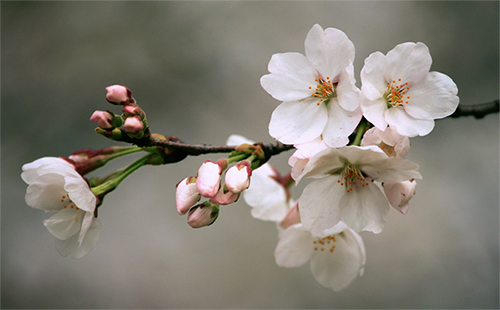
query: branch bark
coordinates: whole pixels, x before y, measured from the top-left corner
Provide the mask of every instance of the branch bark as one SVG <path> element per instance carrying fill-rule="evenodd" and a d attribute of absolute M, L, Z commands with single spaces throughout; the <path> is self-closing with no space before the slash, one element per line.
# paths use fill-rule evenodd
<path fill-rule="evenodd" d="M 448 117 L 455 118 L 466 116 L 473 116 L 477 119 L 480 119 L 489 114 L 497 113 L 500 111 L 500 107 L 499 100 L 495 100 L 487 103 L 472 105 L 459 105 L 456 111 Z"/>

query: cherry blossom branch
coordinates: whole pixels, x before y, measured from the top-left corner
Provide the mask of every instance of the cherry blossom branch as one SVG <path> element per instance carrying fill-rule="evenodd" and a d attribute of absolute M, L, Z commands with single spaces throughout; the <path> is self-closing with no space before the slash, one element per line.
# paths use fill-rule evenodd
<path fill-rule="evenodd" d="M 473 105 L 459 105 L 456 111 L 448 117 L 455 118 L 466 116 L 473 116 L 477 119 L 480 119 L 489 114 L 498 113 L 500 110 L 500 104 L 498 99 L 491 102 Z"/>

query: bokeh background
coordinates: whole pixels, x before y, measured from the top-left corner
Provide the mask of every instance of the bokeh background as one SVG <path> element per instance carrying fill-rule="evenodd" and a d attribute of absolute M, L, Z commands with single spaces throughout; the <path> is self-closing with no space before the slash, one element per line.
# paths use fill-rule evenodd
<path fill-rule="evenodd" d="M 176 183 L 186 176 L 195 174 L 202 160 L 222 157 L 217 155 L 190 158 L 175 165 L 143 168 L 125 180 L 116 191 L 107 196 L 99 215 L 104 224 L 98 244 L 90 254 L 80 260 L 61 257 L 54 248 L 53 238 L 41 222 L 50 215 L 27 206 L 24 200 L 26 186 L 20 178 L 21 166 L 40 157 L 66 155 L 83 148 L 97 149 L 116 144 L 97 135 L 89 118 L 94 109 L 120 111 L 105 101 L 105 86 L 118 83 L 128 86 L 147 114 L 152 131 L 177 136 L 190 143 L 223 144 L 230 134 L 237 133 L 257 141 L 272 142 L 266 130 L 273 109 L 279 104 L 260 87 L 259 78 L 266 73 L 271 54 L 282 52 L 304 52 L 304 38 L 314 24 L 342 29 L 356 46 L 355 68 L 358 80 L 364 59 L 375 50 L 385 53 L 402 41 L 426 42 L 433 58 L 432 70 L 446 73 L 456 81 L 463 106 L 497 100 L 499 92 L 499 2 L 376 2 L 118 2 L 1 2 L 2 133 L 1 286 L 2 308 L 499 308 L 499 116 L 492 114 L 480 120 L 468 118 L 437 120 L 435 130 L 425 137 L 414 138 L 408 158 L 420 164 L 422 176 L 407 216 L 391 210 L 385 230 L 380 234 L 362 233 L 367 251 L 365 274 L 339 294 L 323 288 L 313 279 L 308 266 L 292 269 L 277 268 L 273 255 L 278 235 L 274 224 L 253 219 L 244 200 L 222 209 L 216 224 L 195 231 L 175 211 L 174 196 Z M 271 163 L 286 173 L 289 152 L 271 159 Z M 133 156 L 112 163 L 101 172 L 101 176 L 133 161 Z"/>

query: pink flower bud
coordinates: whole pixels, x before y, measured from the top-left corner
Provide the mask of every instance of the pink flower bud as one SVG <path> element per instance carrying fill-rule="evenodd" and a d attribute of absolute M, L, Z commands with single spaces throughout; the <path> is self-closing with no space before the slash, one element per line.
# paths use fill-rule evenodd
<path fill-rule="evenodd" d="M 390 183 L 384 183 L 383 185 L 384 191 L 392 207 L 393 207 L 397 210 L 403 214 L 407 214 L 409 207 L 409 201 L 415 194 L 416 187 L 417 183 L 414 179 L 409 181 Z"/>
<path fill-rule="evenodd" d="M 133 102 L 132 96 L 131 95 L 131 91 L 126 87 L 122 85 L 118 84 L 106 87 L 107 94 L 106 97 L 107 101 L 113 104 L 121 105 L 125 105 Z"/>
<path fill-rule="evenodd" d="M 188 224 L 193 228 L 199 228 L 211 225 L 217 218 L 219 213 L 219 209 L 217 205 L 214 205 L 209 202 L 204 203 L 196 206 L 190 209 L 188 216 Z"/>
<path fill-rule="evenodd" d="M 214 204 L 223 205 L 227 205 L 233 203 L 238 199 L 240 194 L 238 193 L 234 193 L 221 187 L 215 196 L 211 197 L 209 201 Z"/>
<path fill-rule="evenodd" d="M 237 194 L 248 188 L 250 184 L 250 177 L 252 173 L 250 166 L 250 162 L 246 160 L 243 160 L 227 170 L 225 176 L 225 183 L 229 191 L 233 192 L 233 193 Z"/>
<path fill-rule="evenodd" d="M 203 196 L 208 198 L 212 197 L 216 195 L 219 189 L 220 185 L 220 177 L 222 172 L 225 167 L 222 169 L 223 163 L 215 162 L 208 160 L 201 165 L 198 171 L 197 181 L 196 183 L 198 192 Z M 227 161 L 226 164 L 227 167 Z"/>
<path fill-rule="evenodd" d="M 124 124 L 123 128 L 126 133 L 134 135 L 139 133 L 144 129 L 144 125 L 140 117 L 138 116 L 133 116 L 135 117 L 130 117 L 126 118 Z"/>
<path fill-rule="evenodd" d="M 97 125 L 101 128 L 106 129 L 112 129 L 114 128 L 113 123 L 114 114 L 108 111 L 98 111 L 98 110 L 94 112 L 90 118 L 90 121 L 97 121 Z"/>
<path fill-rule="evenodd" d="M 176 187 L 176 204 L 177 210 L 180 215 L 184 215 L 188 212 L 190 208 L 194 206 L 194 204 L 200 200 L 201 196 L 198 192 L 196 186 L 196 177 L 187 177 L 178 183 Z"/>

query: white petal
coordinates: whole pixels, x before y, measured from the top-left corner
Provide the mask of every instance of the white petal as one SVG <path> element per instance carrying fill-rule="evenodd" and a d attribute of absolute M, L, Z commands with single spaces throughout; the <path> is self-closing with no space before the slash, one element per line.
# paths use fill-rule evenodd
<path fill-rule="evenodd" d="M 361 238 L 353 230 L 346 229 L 343 233 L 336 235 L 335 250 L 331 253 L 328 251 L 315 251 L 311 260 L 311 270 L 314 277 L 320 284 L 335 291 L 340 291 L 349 285 L 357 276 L 362 274 L 365 262 L 365 254 L 364 245 Z"/>
<path fill-rule="evenodd" d="M 409 160 L 405 159 L 391 157 L 385 161 L 378 164 L 373 163 L 368 165 L 361 165 L 360 168 L 365 175 L 377 181 L 382 182 L 400 182 L 409 180 L 414 179 L 421 179 L 422 177 L 420 173 L 416 171 L 419 167 L 419 165 Z"/>
<path fill-rule="evenodd" d="M 57 157 L 44 157 L 39 159 L 38 159 L 33 162 L 26 164 L 22 166 L 23 174 L 22 172 L 21 177 L 26 183 L 30 184 L 35 178 L 40 175 L 36 172 L 41 166 L 57 164 L 58 165 L 65 165 L 69 167 L 74 167 L 64 159 Z"/>
<path fill-rule="evenodd" d="M 233 146 L 237 146 L 245 143 L 249 144 L 253 144 L 255 142 L 253 141 L 252 141 L 243 136 L 234 134 L 230 136 L 229 136 L 226 142 L 226 145 Z"/>
<path fill-rule="evenodd" d="M 303 178 L 308 177 L 323 177 L 331 174 L 331 172 L 340 169 L 344 166 L 344 161 L 341 159 L 339 149 L 328 148 L 319 152 L 311 158 L 304 168 L 301 174 L 295 179 L 297 183 Z"/>
<path fill-rule="evenodd" d="M 82 222 L 85 212 L 71 208 L 67 208 L 59 211 L 54 214 L 48 219 L 44 220 L 44 224 L 51 234 L 58 239 L 63 240 L 67 239 L 76 234 L 80 231 Z"/>
<path fill-rule="evenodd" d="M 384 183 L 383 185 L 384 191 L 389 201 L 394 208 L 403 214 L 407 214 L 409 207 L 409 201 L 414 195 L 417 182 L 413 180 L 411 181 L 400 182 L 390 183 Z"/>
<path fill-rule="evenodd" d="M 365 97 L 370 101 L 379 99 L 383 97 L 383 95 L 387 89 L 387 82 L 384 77 L 383 72 L 383 67 L 385 60 L 385 55 L 379 52 L 375 52 L 365 59 L 364 66 L 361 71 L 360 75 L 362 84 L 361 90 Z"/>
<path fill-rule="evenodd" d="M 82 177 L 65 177 L 65 182 L 64 189 L 68 192 L 71 199 L 75 204 L 79 208 L 85 211 L 94 212 L 96 205 L 96 198 L 92 191 L 90 190 L 89 186 Z"/>
<path fill-rule="evenodd" d="M 330 147 L 341 147 L 346 145 L 349 141 L 349 136 L 355 129 L 359 123 L 362 117 L 361 109 L 357 109 L 353 111 L 346 111 L 338 104 L 337 100 L 331 100 L 328 105 L 328 120 L 323 133 L 323 141 Z"/>
<path fill-rule="evenodd" d="M 98 219 L 94 219 L 85 237 L 81 243 L 78 242 L 78 235 L 75 235 L 68 239 L 64 240 L 55 239 L 55 243 L 56 249 L 62 256 L 66 256 L 71 255 L 72 258 L 78 259 L 83 257 L 89 253 L 93 249 L 97 242 L 99 238 L 100 233 L 100 229 L 102 226 L 102 222 Z"/>
<path fill-rule="evenodd" d="M 405 111 L 414 118 L 430 120 L 443 118 L 452 114 L 456 109 L 459 103 L 458 88 L 451 78 L 444 74 L 437 72 L 429 72 L 421 82 L 414 85 L 408 90 L 407 95 L 410 96 L 409 103 L 404 105 Z"/>
<path fill-rule="evenodd" d="M 26 202 L 29 206 L 47 211 L 54 211 L 62 209 L 67 202 L 62 197 L 67 195 L 67 193 L 64 189 L 64 180 L 63 176 L 56 174 L 45 174 L 34 179 L 28 187 L 26 193 L 25 198 Z"/>
<path fill-rule="evenodd" d="M 363 94 L 361 97 L 361 107 L 364 117 L 377 128 L 383 131 L 386 129 L 388 124 L 385 118 L 385 114 L 388 109 L 385 99 L 381 97 L 377 99 L 373 100 L 366 99 Z"/>
<path fill-rule="evenodd" d="M 269 126 L 269 132 L 272 137 L 286 144 L 291 144 L 302 143 L 311 141 L 320 136 L 327 122 L 327 110 L 324 104 L 317 105 L 313 97 L 300 101 L 288 101 L 284 102 L 277 107 L 272 114 Z"/>
<path fill-rule="evenodd" d="M 276 99 L 282 101 L 290 101 L 297 100 L 311 96 L 312 92 L 309 87 L 315 88 L 317 84 L 315 80 L 319 75 L 307 58 L 303 55 L 299 53 L 284 53 L 282 54 L 274 54 L 269 62 L 268 69 L 271 74 L 265 75 L 260 80 L 262 87 L 272 96 Z"/>
<path fill-rule="evenodd" d="M 404 136 L 412 137 L 417 136 L 424 136 L 430 133 L 434 127 L 434 120 L 424 120 L 416 119 L 411 116 L 401 107 L 394 107 L 387 110 L 385 114 L 385 118 L 388 124 L 392 127 L 396 129 L 398 133 Z"/>
<path fill-rule="evenodd" d="M 284 187 L 271 177 L 274 173 L 270 165 L 264 163 L 264 165 L 253 171 L 252 180 L 248 189 L 243 192 L 244 199 L 247 204 L 252 207 L 251 213 L 253 217 L 262 220 L 280 222 L 286 214 L 288 209 L 287 196 Z"/>
<path fill-rule="evenodd" d="M 305 229 L 311 232 L 312 235 L 320 235 L 323 231 L 331 228 L 337 224 L 340 220 L 340 212 L 339 205 L 342 198 L 345 194 L 345 190 L 337 182 L 338 178 L 337 175 L 316 180 L 307 185 L 304 189 L 299 201 L 299 209 L 301 220 Z"/>
<path fill-rule="evenodd" d="M 360 93 L 359 89 L 355 85 L 355 81 L 353 71 L 353 66 L 351 63 L 348 68 L 342 71 L 336 89 L 338 104 L 345 110 L 349 111 L 353 111 L 357 110 L 360 106 Z"/>
<path fill-rule="evenodd" d="M 391 82 L 400 78 L 402 82 L 408 82 L 411 87 L 428 73 L 430 69 L 432 61 L 429 50 L 425 44 L 420 42 L 416 43 L 411 42 L 407 42 L 398 45 L 393 49 L 387 53 L 383 70 L 386 81 Z"/>
<path fill-rule="evenodd" d="M 328 28 L 324 30 L 317 24 L 312 27 L 307 36 L 305 42 L 305 49 L 306 57 L 313 63 L 314 67 L 323 74 L 329 76 L 333 79 L 354 60 L 354 46 L 345 33 L 335 28 Z"/>
<path fill-rule="evenodd" d="M 277 265 L 281 267 L 292 268 L 301 266 L 308 262 L 314 250 L 313 239 L 308 231 L 304 230 L 301 223 L 289 227 L 282 233 L 274 253 Z"/>
<path fill-rule="evenodd" d="M 389 204 L 386 198 L 379 188 L 375 184 L 370 184 L 363 187 L 359 185 L 354 186 L 354 190 L 351 191 L 343 196 L 340 206 L 341 220 L 356 232 L 365 231 L 370 231 L 377 234 L 382 231 L 386 221 L 386 216 L 390 208 Z"/>

